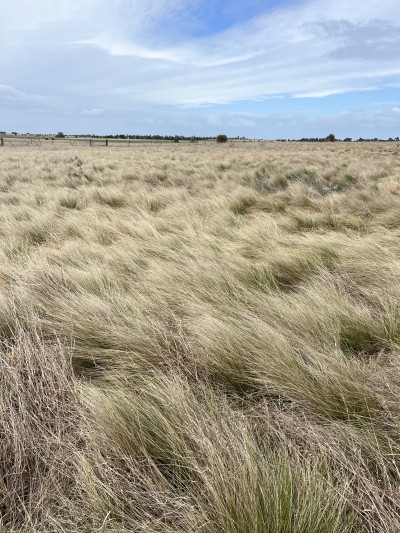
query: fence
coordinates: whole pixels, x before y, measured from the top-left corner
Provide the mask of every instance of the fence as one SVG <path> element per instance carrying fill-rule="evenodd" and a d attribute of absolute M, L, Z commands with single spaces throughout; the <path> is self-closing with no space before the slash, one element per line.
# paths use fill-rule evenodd
<path fill-rule="evenodd" d="M 53 144 L 74 145 L 87 145 L 91 147 L 98 146 L 134 146 L 140 144 L 175 144 L 175 140 L 143 139 L 127 139 L 93 138 L 55 137 L 54 138 L 41 136 L 16 136 L 4 135 L 0 137 L 0 146 L 3 147 L 6 145 L 29 146 L 36 146 Z M 184 140 L 180 140 L 178 144 L 198 144 L 215 143 L 215 139 L 211 139 L 207 140 L 196 141 Z"/>

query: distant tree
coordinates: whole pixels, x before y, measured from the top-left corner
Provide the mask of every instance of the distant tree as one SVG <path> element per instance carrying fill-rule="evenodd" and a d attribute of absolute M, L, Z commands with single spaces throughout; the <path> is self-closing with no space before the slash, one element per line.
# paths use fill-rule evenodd
<path fill-rule="evenodd" d="M 56 135 L 57 138 L 65 138 L 65 134 L 64 133 L 60 131 L 60 133 L 59 131 Z"/>
<path fill-rule="evenodd" d="M 227 135 L 221 134 L 216 137 L 216 142 L 219 143 L 226 143 L 228 139 Z"/>
<path fill-rule="evenodd" d="M 348 137 L 344 139 L 344 142 L 352 142 L 352 138 Z"/>
<path fill-rule="evenodd" d="M 335 135 L 332 133 L 330 133 L 325 139 L 326 141 L 331 142 L 335 142 L 336 140 Z"/>

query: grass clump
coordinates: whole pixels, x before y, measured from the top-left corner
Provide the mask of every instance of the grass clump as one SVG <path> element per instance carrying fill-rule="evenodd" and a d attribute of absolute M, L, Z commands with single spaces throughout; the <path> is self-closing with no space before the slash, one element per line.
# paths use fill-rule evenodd
<path fill-rule="evenodd" d="M 115 209 L 123 207 L 126 205 L 127 201 L 123 193 L 117 190 L 109 189 L 101 189 L 95 192 L 95 201 L 102 205 L 111 207 Z"/>
<path fill-rule="evenodd" d="M 124 431 L 124 436 L 120 446 L 128 447 L 130 454 L 143 454 L 161 473 L 177 497 L 185 495 L 193 498 L 197 504 L 198 526 L 209 532 L 225 531 L 229 532 L 328 531 L 349 531 L 354 518 L 346 513 L 345 499 L 329 499 L 334 483 L 325 464 L 317 462 L 313 464 L 302 461 L 300 457 L 290 456 L 279 443 L 274 443 L 269 435 L 269 446 L 256 439 L 247 423 L 230 407 L 225 397 L 214 394 L 202 386 L 191 386 L 185 379 L 159 377 L 140 384 L 136 395 L 125 393 L 121 396 L 121 384 L 114 388 L 116 396 L 111 395 Z M 116 430 L 115 424 L 113 430 L 121 438 L 121 429 Z M 224 467 L 225 463 L 231 465 L 228 472 Z"/>
<path fill-rule="evenodd" d="M 69 209 L 73 209 L 80 210 L 85 207 L 85 202 L 83 198 L 78 194 L 71 191 L 69 191 L 59 197 L 59 205 L 64 208 Z"/>

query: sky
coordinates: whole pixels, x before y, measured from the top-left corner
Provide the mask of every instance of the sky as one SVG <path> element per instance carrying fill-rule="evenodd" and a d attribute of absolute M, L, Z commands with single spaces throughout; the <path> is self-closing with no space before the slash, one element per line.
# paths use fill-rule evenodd
<path fill-rule="evenodd" d="M 0 131 L 47 133 L 62 131 L 67 134 L 143 134 L 213 136 L 222 133 L 232 137 L 241 136 L 264 139 L 322 137 L 334 132 L 337 138 L 384 138 L 400 136 L 400 0 L 50 0 L 0 0 Z"/>

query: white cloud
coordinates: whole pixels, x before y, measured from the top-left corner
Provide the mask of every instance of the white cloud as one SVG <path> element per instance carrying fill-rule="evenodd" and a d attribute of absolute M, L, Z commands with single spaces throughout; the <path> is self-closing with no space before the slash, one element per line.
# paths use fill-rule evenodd
<path fill-rule="evenodd" d="M 17 89 L 11 86 L 3 84 L 0 84 L 0 98 L 4 103 L 13 101 L 18 102 L 39 102 L 43 100 L 43 99 L 40 95 L 28 94 Z"/>
<path fill-rule="evenodd" d="M 55 2 L 52 0 L 14 0 L 2 2 L 1 9 L 0 29 L 2 33 L 9 31 L 12 33 L 16 31 L 31 31 L 36 30 L 46 25 L 75 19 L 83 13 L 91 11 L 95 3 L 95 0 L 58 0 Z M 100 5 L 103 1 L 104 0 L 100 0 Z"/>
<path fill-rule="evenodd" d="M 26 94 L 10 86 L 6 85 L 0 84 L 0 94 L 2 98 L 20 99 L 24 99 L 28 97 L 27 96 Z"/>
<path fill-rule="evenodd" d="M 124 124 L 125 115 L 135 118 L 133 110 L 146 109 L 148 114 L 141 114 L 141 122 L 156 124 L 163 112 L 162 105 L 178 108 L 175 120 L 184 121 L 191 107 L 206 107 L 215 104 L 228 104 L 251 100 L 255 102 L 273 98 L 318 98 L 350 92 L 400 86 L 400 11 L 397 0 L 363 0 L 355 5 L 347 0 L 306 0 L 280 3 L 280 7 L 268 11 L 261 0 L 258 15 L 221 30 L 194 34 L 201 10 L 213 10 L 214 0 L 62 0 L 8 0 L 3 2 L 0 23 L 0 45 L 4 53 L 0 58 L 0 104 L 17 106 L 19 102 L 33 102 L 42 95 L 43 105 L 59 106 L 61 117 L 99 117 L 96 125 L 106 120 Z M 258 118 L 240 114 L 225 116 L 207 114 L 206 108 L 190 116 L 203 127 L 262 128 Z M 294 124 L 299 127 L 311 123 L 297 117 Z M 277 122 L 289 127 L 288 120 L 277 117 Z M 399 116 L 394 107 L 389 117 Z"/>
<path fill-rule="evenodd" d="M 93 108 L 91 109 L 86 109 L 82 111 L 82 115 L 91 116 L 100 116 L 104 114 L 104 109 L 100 108 Z"/>
<path fill-rule="evenodd" d="M 383 85 L 392 85 L 400 82 L 400 64 L 397 59 L 400 48 L 400 11 L 396 0 L 365 0 L 355 8 L 346 0 L 310 0 L 297 4 L 284 3 L 282 8 L 266 13 L 213 35 L 200 38 L 181 37 L 178 18 L 193 9 L 194 1 L 182 0 L 172 6 L 165 0 L 152 0 L 143 7 L 138 0 L 119 0 L 107 12 L 112 22 L 103 26 L 97 34 L 79 41 L 80 46 L 96 47 L 106 51 L 113 56 L 132 58 L 133 63 L 142 60 L 148 61 L 149 71 L 138 77 L 132 72 L 131 81 L 111 90 L 134 101 L 190 107 L 269 97 L 280 94 L 302 97 L 319 97 L 351 91 L 366 90 Z M 169 24 L 175 28 L 175 32 L 163 28 Z M 386 62 L 383 69 L 382 56 Z"/>

